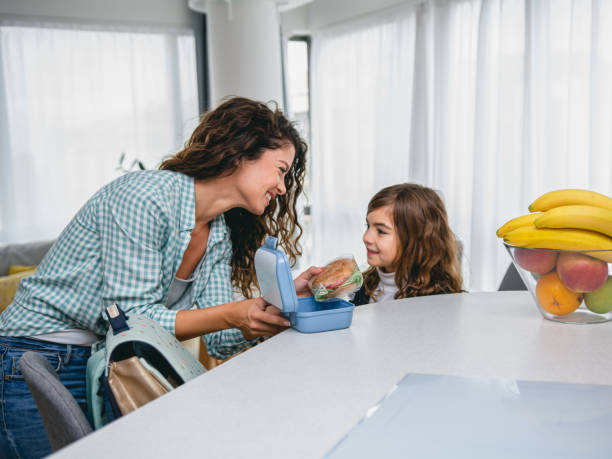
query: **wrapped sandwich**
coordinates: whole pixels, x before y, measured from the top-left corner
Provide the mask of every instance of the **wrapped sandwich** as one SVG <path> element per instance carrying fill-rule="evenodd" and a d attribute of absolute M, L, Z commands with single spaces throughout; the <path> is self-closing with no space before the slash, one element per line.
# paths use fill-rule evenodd
<path fill-rule="evenodd" d="M 363 282 L 363 278 L 357 264 L 352 256 L 345 256 L 336 259 L 326 265 L 321 273 L 311 279 L 309 285 L 312 291 L 316 301 L 323 301 L 339 297 L 345 297 L 361 288 Z"/>

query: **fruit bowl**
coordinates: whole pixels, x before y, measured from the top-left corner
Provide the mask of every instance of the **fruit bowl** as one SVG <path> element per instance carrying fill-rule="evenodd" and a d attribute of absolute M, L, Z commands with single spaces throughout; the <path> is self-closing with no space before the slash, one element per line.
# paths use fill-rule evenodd
<path fill-rule="evenodd" d="M 518 247 L 504 243 L 512 259 L 513 263 L 532 296 L 540 312 L 544 318 L 554 321 L 566 323 L 585 324 L 606 322 L 612 320 L 612 250 L 598 250 L 580 251 L 541 249 Z"/>

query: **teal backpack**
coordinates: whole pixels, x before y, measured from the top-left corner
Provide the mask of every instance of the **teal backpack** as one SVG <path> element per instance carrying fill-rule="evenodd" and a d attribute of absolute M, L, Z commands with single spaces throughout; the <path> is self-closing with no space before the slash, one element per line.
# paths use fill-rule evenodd
<path fill-rule="evenodd" d="M 145 368 L 153 374 L 156 379 L 169 389 L 182 384 L 206 372 L 202 364 L 169 332 L 156 322 L 144 316 L 132 313 L 128 316 L 116 305 L 111 305 L 106 311 L 110 324 L 105 340 L 97 344 L 87 364 L 86 393 L 89 419 L 94 429 L 98 429 L 108 422 L 110 413 L 105 412 L 101 386 L 108 376 L 109 368 L 112 362 L 117 362 L 136 356 Z M 116 406 L 113 399 L 113 394 L 106 384 L 106 390 L 112 406 Z M 116 417 L 121 415 L 114 410 Z"/>

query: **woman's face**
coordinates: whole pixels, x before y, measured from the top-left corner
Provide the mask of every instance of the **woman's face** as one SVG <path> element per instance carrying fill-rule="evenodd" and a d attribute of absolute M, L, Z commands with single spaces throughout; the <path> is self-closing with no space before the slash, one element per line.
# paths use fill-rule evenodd
<path fill-rule="evenodd" d="M 374 210 L 367 215 L 366 220 L 367 228 L 363 236 L 363 241 L 367 251 L 367 261 L 370 266 L 381 268 L 386 272 L 394 272 L 395 268 L 394 266 L 399 246 L 399 238 L 397 234 L 393 220 L 393 210 L 391 206 L 384 206 Z"/>
<path fill-rule="evenodd" d="M 236 185 L 244 203 L 244 208 L 255 215 L 261 215 L 273 199 L 278 195 L 286 194 L 284 179 L 292 164 L 295 156 L 295 149 L 292 143 L 288 143 L 277 149 L 266 149 L 257 160 L 245 160 L 240 163 L 236 172 Z"/>

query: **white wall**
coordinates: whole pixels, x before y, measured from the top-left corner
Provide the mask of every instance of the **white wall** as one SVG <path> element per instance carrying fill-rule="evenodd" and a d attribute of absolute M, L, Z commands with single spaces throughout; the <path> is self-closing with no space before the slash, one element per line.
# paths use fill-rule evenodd
<path fill-rule="evenodd" d="M 284 36 L 298 35 L 302 34 L 364 15 L 379 10 L 403 3 L 418 3 L 419 0 L 315 0 L 309 3 L 288 11 L 281 14 L 281 22 Z"/>
<path fill-rule="evenodd" d="M 166 25 L 191 28 L 194 14 L 188 9 L 186 0 L 0 0 L 0 15 L 20 16 L 42 18 L 46 17 L 56 19 L 76 19 L 93 21 L 132 22 Z"/>
<path fill-rule="evenodd" d="M 230 4 L 222 0 L 209 0 L 206 5 L 208 29 L 209 67 L 211 98 L 211 105 L 216 106 L 222 98 L 231 95 L 243 96 L 263 101 L 275 100 L 282 108 L 283 102 L 283 92 L 280 29 L 275 1 L 269 0 L 232 0 Z"/>

